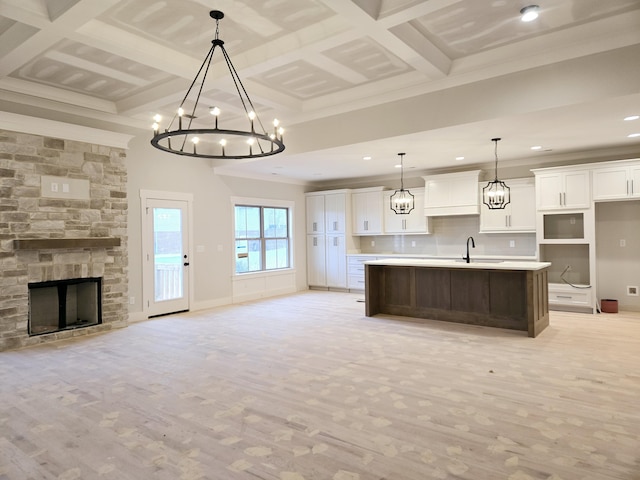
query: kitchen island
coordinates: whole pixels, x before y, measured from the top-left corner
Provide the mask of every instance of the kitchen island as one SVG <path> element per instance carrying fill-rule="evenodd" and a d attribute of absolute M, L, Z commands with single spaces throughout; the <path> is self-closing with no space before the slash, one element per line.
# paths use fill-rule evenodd
<path fill-rule="evenodd" d="M 466 262 L 449 260 L 388 258 L 365 262 L 365 299 L 366 315 L 386 314 L 519 330 L 527 332 L 530 337 L 535 337 L 549 325 L 547 270 L 551 263 L 541 262 Z"/>

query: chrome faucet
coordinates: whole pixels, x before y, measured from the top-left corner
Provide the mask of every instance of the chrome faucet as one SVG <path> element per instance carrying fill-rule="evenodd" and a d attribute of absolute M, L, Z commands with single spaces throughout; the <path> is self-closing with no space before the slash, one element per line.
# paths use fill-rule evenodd
<path fill-rule="evenodd" d="M 465 263 L 470 263 L 469 243 L 469 239 L 471 242 L 472 249 L 473 248 L 475 248 L 475 243 L 473 237 L 468 237 L 466 245 L 466 256 L 461 257 L 467 262 Z"/>

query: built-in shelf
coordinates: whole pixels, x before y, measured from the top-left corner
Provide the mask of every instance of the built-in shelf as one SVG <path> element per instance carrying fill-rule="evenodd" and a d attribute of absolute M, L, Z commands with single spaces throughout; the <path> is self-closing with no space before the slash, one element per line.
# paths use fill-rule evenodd
<path fill-rule="evenodd" d="M 92 237 L 88 238 L 46 238 L 14 239 L 14 249 L 18 250 L 62 249 L 81 248 L 103 248 L 121 246 L 121 239 L 118 237 Z"/>

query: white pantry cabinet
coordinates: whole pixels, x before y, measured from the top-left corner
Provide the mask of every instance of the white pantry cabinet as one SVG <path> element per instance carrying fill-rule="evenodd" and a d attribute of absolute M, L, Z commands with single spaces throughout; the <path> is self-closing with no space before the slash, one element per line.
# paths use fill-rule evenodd
<path fill-rule="evenodd" d="M 503 209 L 489 209 L 485 204 L 481 204 L 480 209 L 480 233 L 487 233 L 487 232 L 498 233 L 502 232 L 509 233 L 515 233 L 536 232 L 536 213 L 535 186 L 534 177 L 528 178 L 516 179 L 510 179 L 504 180 L 507 185 L 510 189 L 510 203 Z M 482 195 L 482 189 L 487 185 L 486 181 L 479 184 L 479 194 Z"/>
<path fill-rule="evenodd" d="M 532 170 L 535 174 L 537 210 L 554 210 L 565 209 L 590 208 L 591 203 L 590 184 L 590 171 L 586 169 L 543 169 Z"/>
<path fill-rule="evenodd" d="M 325 219 L 325 196 L 320 194 L 315 194 L 306 196 L 306 221 L 307 229 L 306 227 L 307 234 L 319 234 L 324 233 Z"/>
<path fill-rule="evenodd" d="M 438 216 L 479 214 L 479 197 L 477 188 L 480 170 L 470 171 L 455 173 L 426 176 L 422 177 L 425 181 L 425 191 L 424 212 L 426 216 Z"/>
<path fill-rule="evenodd" d="M 329 235 L 326 236 L 326 280 L 327 286 L 337 288 L 347 288 L 347 267 L 346 254 L 345 235 Z"/>
<path fill-rule="evenodd" d="M 326 252 L 324 235 L 307 235 L 307 280 L 309 286 L 319 286 L 323 287 L 327 285 Z"/>
<path fill-rule="evenodd" d="M 415 208 L 408 214 L 396 214 L 391 208 L 391 196 L 395 193 L 395 189 L 383 192 L 384 228 L 384 234 L 429 234 L 429 218 L 424 215 L 424 188 L 410 188 L 410 193 L 414 195 L 414 202 Z"/>
<path fill-rule="evenodd" d="M 345 234 L 346 230 L 347 206 L 347 193 L 332 193 L 324 195 L 325 223 L 326 221 L 325 230 L 327 234 L 336 233 Z"/>
<path fill-rule="evenodd" d="M 306 199 L 307 227 L 307 278 L 309 286 L 331 288 L 347 288 L 347 278 L 346 251 L 354 248 L 352 237 L 347 227 L 350 221 L 351 207 L 350 189 L 307 193 Z"/>
<path fill-rule="evenodd" d="M 594 168 L 592 172 L 593 200 L 600 201 L 634 199 L 640 198 L 640 160 L 635 160 L 630 161 L 607 162 L 608 167 Z"/>
<path fill-rule="evenodd" d="M 381 235 L 383 232 L 383 196 L 382 194 L 384 187 L 372 187 L 369 188 L 353 190 L 352 198 L 353 206 L 353 235 Z"/>

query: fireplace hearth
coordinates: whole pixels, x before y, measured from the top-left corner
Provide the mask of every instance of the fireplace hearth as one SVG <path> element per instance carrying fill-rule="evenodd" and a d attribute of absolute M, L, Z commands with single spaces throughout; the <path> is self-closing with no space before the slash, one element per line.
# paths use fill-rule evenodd
<path fill-rule="evenodd" d="M 29 335 L 32 336 L 102 324 L 102 278 L 75 278 L 74 279 L 29 283 Z"/>

